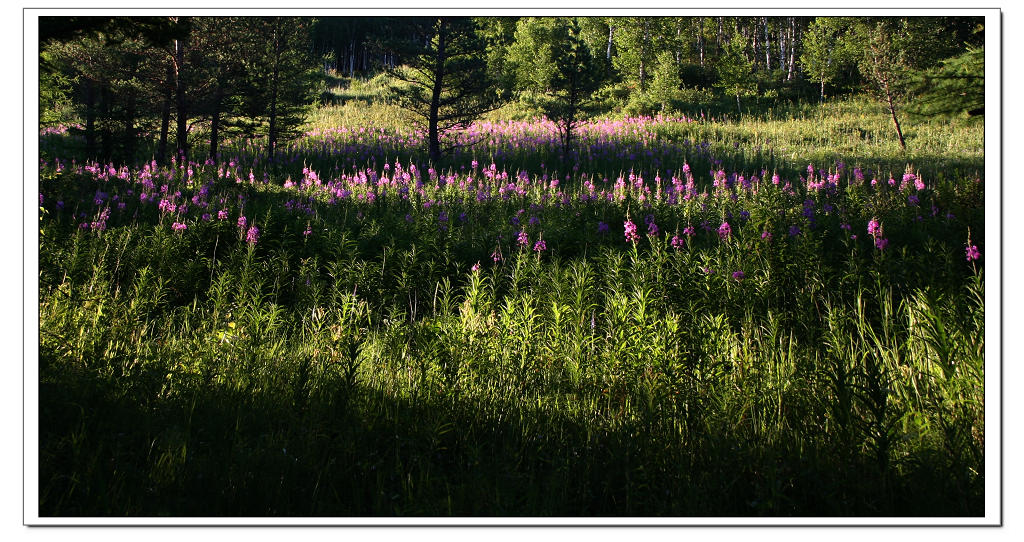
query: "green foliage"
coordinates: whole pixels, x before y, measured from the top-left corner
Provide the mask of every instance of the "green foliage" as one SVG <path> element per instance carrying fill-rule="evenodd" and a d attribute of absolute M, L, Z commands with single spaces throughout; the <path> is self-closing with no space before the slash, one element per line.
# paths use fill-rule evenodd
<path fill-rule="evenodd" d="M 657 63 L 653 75 L 650 92 L 654 101 L 660 105 L 660 110 L 664 112 L 677 111 L 681 101 L 679 94 L 682 89 L 683 84 L 679 69 L 672 52 L 666 51 L 658 54 Z"/>
<path fill-rule="evenodd" d="M 984 47 L 969 49 L 960 55 L 942 61 L 941 66 L 917 73 L 911 84 L 911 92 L 915 96 L 909 112 L 923 116 L 944 116 L 964 114 L 977 115 L 983 114 L 985 102 L 985 62 Z"/>
<path fill-rule="evenodd" d="M 820 83 L 820 97 L 824 100 L 825 86 L 838 76 L 845 67 L 856 62 L 857 50 L 853 39 L 850 35 L 853 22 L 850 18 L 838 17 L 817 17 L 811 23 L 803 42 L 803 52 L 800 58 L 801 67 L 811 80 Z"/>
<path fill-rule="evenodd" d="M 509 49 L 509 63 L 513 65 L 518 75 L 520 89 L 530 90 L 537 97 L 535 106 L 548 118 L 558 124 L 563 154 L 568 155 L 572 147 L 574 131 L 578 123 L 590 116 L 599 109 L 594 95 L 604 82 L 605 72 L 603 64 L 583 39 L 579 22 L 573 18 L 529 18 L 520 20 L 516 33 L 516 44 Z"/>
<path fill-rule="evenodd" d="M 265 125 L 269 152 L 273 155 L 280 145 L 295 137 L 308 109 L 314 98 L 315 88 L 313 84 L 315 73 L 309 54 L 310 46 L 310 25 L 307 19 L 288 17 L 265 17 L 247 20 L 247 26 L 238 29 L 248 32 L 245 38 L 236 34 L 236 38 L 245 39 L 249 42 L 249 47 L 241 53 L 241 58 L 226 57 L 222 62 L 242 62 L 246 68 L 239 95 L 242 99 L 241 108 L 248 118 Z"/>
<path fill-rule="evenodd" d="M 734 95 L 737 100 L 737 108 L 739 113 L 740 103 L 740 97 L 756 94 L 756 84 L 752 77 L 752 64 L 744 55 L 745 41 L 739 36 L 734 36 L 732 40 L 727 44 L 725 53 L 718 63 L 719 86 L 729 95 Z"/>
<path fill-rule="evenodd" d="M 401 105 L 416 116 L 420 125 L 427 134 L 428 150 L 431 160 L 435 161 L 462 144 L 447 137 L 453 130 L 466 126 L 475 119 L 500 105 L 496 87 L 491 84 L 485 53 L 485 41 L 473 19 L 461 17 L 439 17 L 430 19 L 415 18 L 394 23 L 400 30 L 385 46 L 403 59 L 404 64 L 392 70 L 392 75 L 409 85 L 393 87 L 394 92 Z"/>
<path fill-rule="evenodd" d="M 74 76 L 63 70 L 53 69 L 55 59 L 53 50 L 44 50 L 40 52 L 39 96 L 40 126 L 43 127 L 60 124 L 70 124 L 72 117 L 71 110 L 75 104 L 72 94 L 75 81 Z"/>

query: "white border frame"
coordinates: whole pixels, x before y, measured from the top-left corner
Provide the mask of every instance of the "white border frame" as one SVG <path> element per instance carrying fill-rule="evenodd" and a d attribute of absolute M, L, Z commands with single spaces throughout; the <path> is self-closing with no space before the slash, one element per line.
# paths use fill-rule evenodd
<path fill-rule="evenodd" d="M 121 0 L 113 0 L 108 4 L 129 4 L 126 8 L 83 9 L 39 6 L 24 9 L 24 358 L 23 520 L 26 525 L 674 526 L 1002 526 L 1003 486 L 1002 421 L 1002 18 L 1000 9 L 890 9 L 883 6 L 858 9 L 792 8 L 792 9 L 457 8 L 449 11 L 453 15 L 559 15 L 621 16 L 642 12 L 643 15 L 731 16 L 985 16 L 986 117 L 985 116 L 986 254 L 985 517 L 952 517 L 952 518 L 42 518 L 38 514 L 38 17 L 51 15 L 95 15 L 116 12 L 118 15 L 153 15 L 153 9 L 140 9 Z M 159 13 L 201 16 L 285 14 L 309 17 L 316 14 L 363 16 L 393 14 L 379 8 L 328 9 L 328 6 L 301 9 L 181 8 L 159 9 Z M 443 8 L 402 9 L 410 3 L 380 0 L 381 8 L 401 9 L 402 15 L 432 14 Z"/>

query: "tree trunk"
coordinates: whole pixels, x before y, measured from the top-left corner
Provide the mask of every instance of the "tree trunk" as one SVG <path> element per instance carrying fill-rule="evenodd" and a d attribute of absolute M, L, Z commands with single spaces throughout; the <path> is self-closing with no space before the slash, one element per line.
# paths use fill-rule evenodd
<path fill-rule="evenodd" d="M 187 141 L 187 122 L 188 118 L 186 104 L 186 85 L 184 79 L 184 66 L 185 44 L 182 40 L 175 40 L 174 81 L 175 79 L 175 96 L 177 112 L 176 139 L 176 153 L 179 160 L 183 162 L 187 161 L 188 152 Z"/>
<path fill-rule="evenodd" d="M 606 57 L 610 62 L 612 55 L 613 38 L 615 27 L 609 24 L 609 30 L 607 46 Z"/>
<path fill-rule="evenodd" d="M 268 141 L 268 159 L 271 164 L 276 162 L 275 158 L 277 134 L 277 112 L 279 67 L 282 48 L 280 32 L 280 20 L 276 19 L 273 36 L 274 44 L 274 51 L 273 70 L 270 83 L 270 88 L 271 92 L 269 105 L 270 109 L 269 114 Z"/>
<path fill-rule="evenodd" d="M 111 129 L 111 92 L 109 86 L 105 85 L 101 88 L 100 97 L 101 126 L 100 129 L 100 144 L 101 148 L 100 157 L 102 162 L 106 162 L 111 160 L 113 152 L 113 135 Z"/>
<path fill-rule="evenodd" d="M 790 17 L 789 54 L 789 63 L 788 67 L 787 80 L 792 80 L 794 71 L 796 36 L 796 21 L 794 17 Z"/>
<path fill-rule="evenodd" d="M 902 150 L 906 151 L 906 145 L 904 137 L 902 133 L 901 127 L 896 114 L 893 98 L 888 85 L 885 85 L 885 90 L 887 103 L 892 120 L 895 127 L 900 145 Z"/>
<path fill-rule="evenodd" d="M 442 18 L 437 23 L 437 45 L 434 74 L 434 82 L 431 92 L 431 103 L 429 112 L 428 131 L 428 149 L 430 160 L 436 164 L 441 157 L 438 128 L 438 120 L 441 94 L 443 89 L 443 82 L 445 75 L 446 47 L 445 22 Z"/>
<path fill-rule="evenodd" d="M 168 63 L 166 74 L 166 80 L 163 89 L 163 100 L 161 110 L 161 128 L 156 159 L 160 165 L 165 165 L 167 161 L 167 153 L 168 137 L 170 121 L 172 90 L 174 75 L 172 66 Z"/>
<path fill-rule="evenodd" d="M 96 137 L 95 124 L 96 116 L 94 83 L 90 80 L 86 79 L 85 84 L 85 95 L 86 117 L 85 129 L 86 149 L 87 156 L 94 159 L 96 155 Z"/>
<path fill-rule="evenodd" d="M 219 134 L 222 94 L 222 87 L 219 83 L 216 88 L 212 108 L 211 122 L 210 141 L 209 158 L 216 164 L 218 161 L 218 154 Z"/>
<path fill-rule="evenodd" d="M 640 91 L 643 92 L 646 90 L 646 65 L 645 60 L 648 49 L 648 45 L 650 41 L 649 22 L 647 18 L 643 18 L 643 22 L 644 36 L 640 52 L 639 81 Z"/>
<path fill-rule="evenodd" d="M 130 90 L 126 97 L 125 114 L 124 122 L 125 124 L 125 139 L 124 148 L 125 160 L 130 163 L 134 163 L 135 154 L 137 143 L 137 136 L 135 124 L 137 108 L 135 92 Z"/>
<path fill-rule="evenodd" d="M 698 51 L 699 57 L 699 63 L 702 68 L 704 65 L 705 57 L 705 53 L 703 31 L 704 21 L 703 17 L 699 18 L 698 17 L 697 40 Z"/>
<path fill-rule="evenodd" d="M 820 100 L 823 104 L 824 100 L 824 94 L 825 82 L 824 78 L 823 78 L 820 83 Z"/>
<path fill-rule="evenodd" d="M 786 31 L 780 26 L 778 29 L 778 34 L 779 58 L 778 65 L 780 69 L 785 69 L 786 47 Z"/>

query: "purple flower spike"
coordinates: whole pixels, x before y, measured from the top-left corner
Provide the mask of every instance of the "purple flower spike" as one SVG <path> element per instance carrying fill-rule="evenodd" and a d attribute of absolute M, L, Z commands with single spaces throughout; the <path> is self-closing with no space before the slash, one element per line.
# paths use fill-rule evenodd
<path fill-rule="evenodd" d="M 624 223 L 625 235 L 626 240 L 630 242 L 636 242 L 639 238 L 637 232 L 637 228 L 636 224 L 631 221 L 627 219 Z"/>
<path fill-rule="evenodd" d="M 724 221 L 718 229 L 718 234 L 721 239 L 725 240 L 729 238 L 732 232 L 731 225 L 730 227 L 729 223 Z"/>
<path fill-rule="evenodd" d="M 972 261 L 980 259 L 980 252 L 976 245 L 971 245 L 966 247 L 966 258 L 968 262 Z"/>
<path fill-rule="evenodd" d="M 867 229 L 869 235 L 876 236 L 881 233 L 881 229 L 880 224 L 877 220 L 873 219 L 869 221 Z"/>

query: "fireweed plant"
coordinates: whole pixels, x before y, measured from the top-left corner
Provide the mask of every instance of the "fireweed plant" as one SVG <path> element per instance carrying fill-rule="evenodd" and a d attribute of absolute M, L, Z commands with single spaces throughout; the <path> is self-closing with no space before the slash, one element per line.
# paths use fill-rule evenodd
<path fill-rule="evenodd" d="M 235 141 L 216 160 L 97 164 L 73 155 L 68 132 L 47 131 L 40 163 L 40 510 L 42 515 L 388 516 L 392 515 L 597 516 L 871 516 L 982 515 L 984 510 L 984 182 L 977 176 L 816 160 L 799 166 L 729 145 L 732 155 L 717 154 L 718 144 L 670 135 L 738 130 L 727 123 L 658 117 L 585 122 L 574 155 L 562 156 L 550 122 L 480 122 L 456 136 L 472 143 L 441 165 L 422 161 L 422 135 L 388 126 L 346 125 L 314 128 L 270 161 L 256 142 Z"/>

